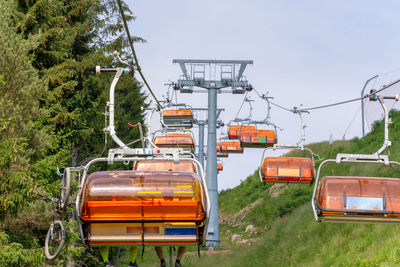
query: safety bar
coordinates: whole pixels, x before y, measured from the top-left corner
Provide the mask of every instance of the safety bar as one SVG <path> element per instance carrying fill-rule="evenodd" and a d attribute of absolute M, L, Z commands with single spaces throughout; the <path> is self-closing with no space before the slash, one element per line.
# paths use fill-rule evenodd
<path fill-rule="evenodd" d="M 78 188 L 78 192 L 75 204 L 75 212 L 77 220 L 78 228 L 82 241 L 84 241 L 84 236 L 82 226 L 80 220 L 80 204 L 82 191 L 85 184 L 90 166 L 95 163 L 100 162 L 107 162 L 109 158 L 97 158 L 92 160 L 83 167 L 83 173 L 81 182 Z M 208 189 L 207 184 L 204 173 L 204 170 L 199 161 L 192 158 L 179 158 L 180 161 L 190 161 L 194 163 L 202 181 L 204 188 L 206 199 L 206 203 L 207 207 L 206 212 L 206 218 L 208 218 L 210 214 L 210 201 L 208 193 Z M 176 161 L 172 154 L 171 157 L 157 158 L 135 157 L 126 157 L 116 158 L 113 160 L 117 162 L 132 161 L 138 161 L 142 160 L 151 161 Z"/>
<path fill-rule="evenodd" d="M 303 145 L 306 139 L 305 136 L 305 130 L 304 130 L 307 126 L 305 125 L 303 116 L 301 115 L 304 113 L 310 114 L 310 111 L 306 110 L 300 110 L 296 107 L 293 108 L 293 113 L 299 115 L 301 123 L 301 138 L 297 145 Z"/>
<path fill-rule="evenodd" d="M 128 68 L 123 68 L 119 67 L 115 68 L 101 68 L 100 66 L 96 66 L 95 71 L 97 76 L 102 72 L 116 72 L 115 76 L 112 82 L 110 87 L 109 100 L 107 103 L 109 110 L 109 125 L 103 129 L 105 133 L 109 133 L 112 138 L 120 147 L 125 148 L 129 148 L 124 142 L 119 139 L 116 133 L 115 128 L 114 122 L 115 110 L 115 88 L 120 78 L 123 73 L 127 74 L 134 73 L 133 62 L 129 63 L 121 59 L 118 52 L 115 51 L 113 56 L 117 57 L 120 62 L 128 66 Z"/>
<path fill-rule="evenodd" d="M 371 90 L 370 93 L 371 94 L 369 100 L 372 101 L 379 101 L 384 111 L 385 116 L 384 117 L 384 141 L 382 145 L 375 153 L 371 154 L 337 154 L 336 160 L 337 164 L 344 162 L 352 162 L 352 161 L 368 163 L 368 162 L 377 163 L 383 163 L 387 166 L 389 163 L 389 159 L 387 155 L 380 155 L 386 148 L 391 146 L 391 142 L 389 138 L 389 128 L 392 123 L 391 119 L 389 117 L 389 111 L 384 103 L 384 99 L 388 99 L 398 101 L 399 99 L 399 95 L 393 96 L 378 96 L 374 94 L 375 90 Z"/>

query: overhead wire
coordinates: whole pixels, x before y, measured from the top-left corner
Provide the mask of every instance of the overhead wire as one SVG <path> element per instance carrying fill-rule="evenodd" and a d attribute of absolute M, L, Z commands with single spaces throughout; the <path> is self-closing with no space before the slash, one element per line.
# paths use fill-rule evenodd
<path fill-rule="evenodd" d="M 117 0 L 117 1 L 122 19 L 124 24 L 125 29 L 128 39 L 131 50 L 135 60 L 136 66 L 137 69 L 142 79 L 152 96 L 156 102 L 159 108 L 163 108 L 162 107 L 159 101 L 156 97 L 148 83 L 146 79 L 141 70 L 137 56 L 135 50 L 131 36 L 129 30 L 125 16 L 121 2 L 121 0 Z"/>
<path fill-rule="evenodd" d="M 357 116 L 361 110 L 361 105 L 356 112 L 352 119 L 346 128 L 344 133 L 343 135 L 343 139 L 345 139 L 345 136 L 347 132 L 351 126 L 354 122 Z"/>
<path fill-rule="evenodd" d="M 273 105 L 286 111 L 293 112 L 293 110 L 291 109 L 286 108 L 269 100 L 268 101 L 269 103 Z M 253 89 L 256 93 L 261 99 L 265 100 L 265 99 L 254 87 Z"/>
<path fill-rule="evenodd" d="M 370 94 L 366 94 L 365 96 L 352 99 L 333 103 L 319 106 L 298 109 L 298 111 L 307 111 L 312 110 L 325 108 L 334 106 L 341 105 L 357 101 L 368 98 L 372 95 Z M 399 79 L 395 81 L 383 86 L 384 87 L 380 89 L 375 91 L 374 94 L 381 92 L 398 83 L 400 83 L 400 79 Z M 290 109 L 278 104 L 268 100 L 271 104 L 284 110 L 291 112 L 293 112 L 293 109 Z M 253 88 L 259 97 L 265 100 L 262 95 L 259 94 L 257 90 Z"/>
<path fill-rule="evenodd" d="M 236 120 L 241 110 L 242 109 L 245 102 L 245 100 L 247 96 L 248 92 L 246 92 L 245 97 L 244 97 L 241 105 L 238 111 L 235 116 L 235 118 Z"/>

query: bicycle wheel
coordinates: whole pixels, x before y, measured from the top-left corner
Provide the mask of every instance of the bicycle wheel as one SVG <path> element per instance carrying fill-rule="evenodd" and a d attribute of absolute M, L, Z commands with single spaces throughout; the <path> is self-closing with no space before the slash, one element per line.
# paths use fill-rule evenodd
<path fill-rule="evenodd" d="M 68 200 L 70 192 L 70 185 L 71 175 L 70 170 L 69 168 L 65 168 L 64 171 L 62 178 L 60 190 L 60 208 L 63 209 L 68 205 Z"/>
<path fill-rule="evenodd" d="M 65 227 L 62 221 L 58 220 L 55 220 L 53 224 L 50 227 L 47 233 L 45 241 L 45 254 L 47 259 L 52 260 L 58 256 L 62 249 L 64 245 L 66 237 L 66 232 Z"/>

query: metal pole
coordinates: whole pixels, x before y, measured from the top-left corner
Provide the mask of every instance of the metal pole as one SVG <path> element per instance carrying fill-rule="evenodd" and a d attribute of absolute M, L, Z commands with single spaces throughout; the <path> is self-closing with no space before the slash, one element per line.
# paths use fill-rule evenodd
<path fill-rule="evenodd" d="M 199 125 L 199 147 L 198 160 L 204 169 L 204 121 L 200 121 L 198 125 Z"/>
<path fill-rule="evenodd" d="M 363 139 L 365 135 L 365 131 L 364 114 L 364 101 L 363 101 L 364 99 L 361 99 L 361 108 L 362 114 L 361 112 L 362 120 L 362 137 Z M 365 83 L 361 92 L 361 97 L 363 98 L 364 96 L 364 91 L 366 88 L 369 82 L 374 79 L 378 77 L 380 75 L 376 75 L 366 81 L 366 83 Z"/>
<path fill-rule="evenodd" d="M 208 127 L 207 150 L 207 155 L 206 176 L 211 205 L 211 209 L 207 232 L 206 240 L 206 244 L 209 249 L 213 250 L 214 247 L 220 246 L 219 233 L 218 206 L 218 192 L 217 169 L 216 135 L 217 113 L 217 89 L 214 87 L 208 89 Z"/>

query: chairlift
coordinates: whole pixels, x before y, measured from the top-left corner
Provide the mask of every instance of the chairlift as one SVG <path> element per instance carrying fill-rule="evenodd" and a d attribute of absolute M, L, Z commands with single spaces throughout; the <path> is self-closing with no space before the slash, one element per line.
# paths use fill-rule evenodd
<path fill-rule="evenodd" d="M 229 154 L 230 153 L 222 152 L 221 149 L 221 142 L 217 142 L 217 157 L 222 158 L 228 158 Z"/>
<path fill-rule="evenodd" d="M 194 140 L 192 136 L 190 134 L 186 133 L 169 133 L 165 135 L 156 136 L 153 141 L 154 145 L 158 147 L 171 148 L 182 148 L 187 151 L 193 152 L 195 147 Z"/>
<path fill-rule="evenodd" d="M 239 123 L 243 123 L 240 125 L 229 125 L 228 131 L 228 135 L 230 139 L 239 139 L 242 147 L 245 148 L 264 148 L 269 147 L 277 143 L 277 139 L 276 130 L 277 126 L 269 122 L 270 114 L 270 105 L 268 99 L 270 98 L 266 98 L 268 107 L 267 116 L 262 120 L 252 120 L 252 110 L 253 112 L 252 102 L 254 101 L 247 97 L 243 100 L 248 103 L 250 107 L 249 113 L 248 117 L 243 119 L 235 118 L 232 122 Z M 256 125 L 260 124 L 269 125 L 274 126 L 275 130 L 265 130 L 257 129 Z M 239 113 L 241 109 L 240 107 Z"/>
<path fill-rule="evenodd" d="M 335 176 L 326 176 L 319 180 L 322 167 L 330 162 L 334 162 L 338 165 L 343 163 L 358 164 L 362 163 L 382 165 L 386 167 L 393 165 L 400 166 L 399 162 L 389 160 L 389 155 L 380 155 L 385 149 L 391 146 L 391 142 L 389 139 L 389 127 L 392 123 L 388 115 L 388 109 L 384 103 L 384 99 L 389 99 L 398 101 L 398 94 L 394 97 L 390 96 L 377 96 L 374 91 L 371 91 L 370 101 L 379 101 L 385 113 L 384 142 L 380 149 L 373 154 L 337 154 L 336 159 L 328 159 L 322 162 L 319 167 L 313 192 L 312 204 L 315 220 L 321 222 L 376 223 L 400 223 L 400 179 L 396 178 L 379 177 Z"/>
<path fill-rule="evenodd" d="M 240 141 L 242 147 L 245 148 L 264 148 L 272 146 L 277 143 L 277 141 L 276 134 L 274 130 L 251 130 L 244 132 L 241 134 Z"/>
<path fill-rule="evenodd" d="M 74 207 L 77 226 L 82 242 L 93 247 L 111 246 L 116 247 L 124 247 L 145 245 L 156 246 L 198 246 L 204 243 L 205 235 L 205 228 L 210 212 L 210 201 L 203 169 L 200 163 L 187 153 L 186 148 L 194 149 L 193 137 L 186 134 L 169 134 L 156 138 L 155 142 L 159 147 L 151 143 L 150 125 L 151 117 L 155 109 L 149 115 L 147 142 L 153 146 L 152 148 L 131 149 L 117 137 L 115 130 L 113 106 L 110 104 L 110 120 L 105 132 L 110 134 L 119 147 L 110 149 L 107 157 L 94 158 L 85 165 L 79 168 L 79 184 Z M 52 222 L 45 241 L 45 255 L 50 260 L 55 259 L 65 245 L 66 231 L 61 216 L 66 214 L 66 207 L 72 204 L 68 202 L 71 176 L 69 170 L 63 176 L 60 191 L 60 200 L 51 197 L 51 201 L 57 202 L 56 212 L 60 214 L 60 220 L 55 219 L 52 215 Z M 142 170 L 96 171 L 91 173 L 91 167 L 97 163 L 105 163 L 110 164 L 136 162 L 136 167 Z M 96 66 L 96 73 L 105 72 L 117 72 L 110 88 L 110 103 L 114 104 L 114 89 L 122 73 L 130 73 L 130 68 L 113 68 L 103 69 Z M 152 163 L 149 171 L 148 162 Z M 162 170 L 165 166 L 169 170 Z"/>
<path fill-rule="evenodd" d="M 184 128 L 188 129 L 193 127 L 193 114 L 191 109 L 169 109 L 167 110 L 163 110 L 161 114 L 161 123 L 163 127 L 172 128 Z"/>
<path fill-rule="evenodd" d="M 200 244 L 204 241 L 203 233 L 208 214 L 206 209 L 209 205 L 204 178 L 194 172 L 170 171 L 150 171 L 131 170 L 127 171 L 116 171 L 94 172 L 87 177 L 87 170 L 84 174 L 81 185 L 82 191 L 78 195 L 76 204 L 80 233 L 87 244 L 93 246 L 136 246 L 141 245 L 164 246 L 183 245 L 187 246 Z M 180 158 L 181 162 L 186 160 L 197 165 L 198 170 L 202 170 L 200 164 L 192 158 Z M 172 159 L 154 157 L 150 160 L 164 162 Z M 135 157 L 123 159 L 140 162 L 144 158 Z M 94 159 L 89 164 L 106 160 Z M 115 161 L 122 160 L 116 156 Z M 145 161 L 150 161 L 146 156 Z M 86 169 L 90 168 L 87 164 Z"/>
<path fill-rule="evenodd" d="M 302 115 L 302 113 L 309 111 L 298 111 L 295 107 L 294 113 L 299 115 L 301 120 L 301 139 L 296 145 L 274 144 L 273 147 L 265 149 L 262 156 L 261 165 L 259 169 L 259 174 L 261 182 L 284 183 L 302 183 L 311 184 L 314 179 L 314 153 L 309 149 L 304 147 L 305 137 L 304 131 L 305 127 Z M 279 149 L 294 149 L 307 152 L 310 154 L 311 158 L 301 157 L 264 157 L 266 152 L 270 150 L 277 150 Z"/>
<path fill-rule="evenodd" d="M 242 154 L 243 152 L 243 148 L 239 142 L 235 141 L 223 141 L 219 143 L 220 147 L 220 152 L 225 153 L 238 153 Z"/>
<path fill-rule="evenodd" d="M 218 173 L 223 170 L 223 163 L 221 162 L 217 162 L 217 173 Z"/>
<path fill-rule="evenodd" d="M 244 132 L 248 131 L 252 131 L 256 130 L 256 127 L 252 125 L 230 125 L 228 129 L 228 138 L 231 139 L 240 139 L 241 133 Z"/>

